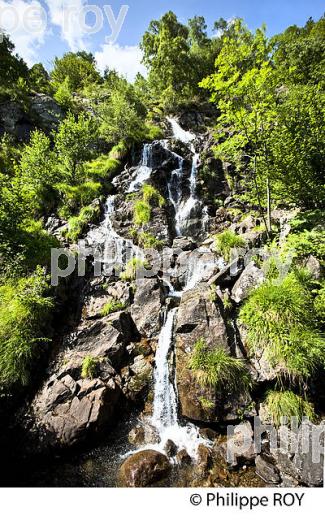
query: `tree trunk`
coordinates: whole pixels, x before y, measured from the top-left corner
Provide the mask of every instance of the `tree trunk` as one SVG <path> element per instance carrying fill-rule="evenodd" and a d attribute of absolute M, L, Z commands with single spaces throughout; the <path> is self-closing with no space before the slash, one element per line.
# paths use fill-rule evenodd
<path fill-rule="evenodd" d="M 272 231 L 272 223 L 271 214 L 272 210 L 271 203 L 271 191 L 269 178 L 267 178 L 267 184 L 266 182 L 267 188 L 267 225 L 269 233 L 273 232 Z"/>

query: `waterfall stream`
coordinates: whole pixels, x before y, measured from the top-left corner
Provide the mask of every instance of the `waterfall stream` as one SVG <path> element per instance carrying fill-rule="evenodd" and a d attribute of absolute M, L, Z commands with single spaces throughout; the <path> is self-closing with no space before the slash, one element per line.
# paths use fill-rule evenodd
<path fill-rule="evenodd" d="M 165 311 L 164 322 L 159 336 L 158 345 L 155 357 L 153 413 L 149 421 L 151 426 L 155 428 L 159 436 L 159 442 L 151 447 L 163 451 L 168 440 L 172 440 L 179 449 L 185 449 L 191 457 L 195 458 L 198 446 L 208 442 L 200 437 L 197 427 L 189 423 L 183 425 L 178 422 L 178 406 L 176 376 L 175 371 L 170 365 L 171 355 L 174 344 L 175 326 L 177 319 L 177 308 Z M 194 145 L 195 135 L 182 129 L 175 119 L 167 118 L 172 128 L 174 137 L 188 146 L 193 158 L 190 179 L 190 196 L 186 199 L 183 192 L 184 159 L 175 153 L 171 152 L 178 161 L 178 167 L 172 173 L 168 188 L 169 198 L 175 209 L 175 227 L 176 235 L 180 236 L 186 228 L 187 222 L 196 206 L 203 207 L 196 194 L 197 172 L 199 161 L 199 155 L 196 151 Z M 121 270 L 129 259 L 135 257 L 143 259 L 145 253 L 130 240 L 123 238 L 114 230 L 112 219 L 114 208 L 115 196 L 110 196 L 107 200 L 104 220 L 102 224 L 88 233 L 86 240 L 88 245 L 96 245 L 102 247 L 102 255 L 101 260 L 107 269 L 117 268 Z M 188 265 L 183 291 L 177 291 L 169 281 L 163 280 L 169 289 L 169 297 L 180 299 L 185 292 L 194 288 L 215 266 L 215 261 L 204 256 L 205 248 L 199 248 L 200 258 L 195 257 Z M 154 166 L 152 144 L 144 144 L 141 161 L 135 172 L 134 176 L 127 193 L 138 191 L 141 187 L 150 177 Z M 163 147 L 167 148 L 167 141 L 159 141 Z"/>

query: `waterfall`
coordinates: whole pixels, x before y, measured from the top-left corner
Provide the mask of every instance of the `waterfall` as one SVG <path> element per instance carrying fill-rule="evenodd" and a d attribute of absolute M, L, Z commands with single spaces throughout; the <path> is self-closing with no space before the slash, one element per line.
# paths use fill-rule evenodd
<path fill-rule="evenodd" d="M 128 193 L 132 193 L 137 190 L 149 179 L 152 172 L 152 144 L 145 144 L 143 148 L 141 162 L 136 171 L 135 176 L 129 187 Z"/>
<path fill-rule="evenodd" d="M 179 163 L 179 168 L 172 173 L 169 189 L 170 197 L 175 209 L 175 230 L 177 236 L 181 236 L 186 229 L 187 222 L 195 208 L 201 209 L 201 203 L 196 196 L 197 178 L 197 174 L 200 157 L 196 151 L 193 142 L 196 138 L 195 134 L 184 130 L 175 119 L 167 116 L 167 119 L 171 125 L 174 137 L 189 146 L 190 150 L 193 155 L 190 179 L 190 197 L 184 200 L 182 191 L 183 169 L 184 160 L 181 157 Z M 176 192 L 177 197 L 174 196 Z M 177 186 L 175 190 L 175 185 Z"/>
<path fill-rule="evenodd" d="M 169 362 L 168 358 L 172 343 L 173 337 L 173 332 L 176 310 L 176 308 L 169 311 L 164 324 L 161 330 L 155 360 L 156 367 L 154 373 L 154 397 L 152 423 L 160 432 L 165 428 L 177 425 L 177 401 L 174 386 L 170 379 Z"/>
<path fill-rule="evenodd" d="M 160 440 L 157 445 L 151 445 L 146 447 L 163 451 L 168 440 L 172 440 L 180 450 L 185 449 L 190 456 L 195 459 L 197 455 L 197 451 L 200 444 L 207 444 L 207 441 L 200 436 L 198 428 L 192 424 L 187 423 L 183 426 L 179 424 L 178 419 L 177 392 L 176 375 L 172 381 L 169 363 L 169 358 L 173 345 L 174 326 L 177 313 L 177 309 L 175 308 L 168 312 L 163 326 L 160 333 L 155 359 L 154 384 L 154 391 L 153 414 L 151 419 L 151 423 L 157 430 Z"/>
<path fill-rule="evenodd" d="M 106 202 L 104 219 L 99 226 L 89 231 L 86 237 L 85 241 L 96 261 L 104 265 L 104 271 L 106 275 L 110 275 L 114 270 L 121 271 L 132 258 L 144 259 L 144 252 L 130 240 L 119 235 L 114 229 L 112 221 L 112 216 L 115 209 L 115 196 L 109 196 Z"/>

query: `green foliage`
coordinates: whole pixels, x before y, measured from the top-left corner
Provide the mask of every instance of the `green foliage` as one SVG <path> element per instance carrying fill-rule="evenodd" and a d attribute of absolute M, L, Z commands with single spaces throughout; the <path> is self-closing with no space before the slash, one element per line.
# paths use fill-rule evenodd
<path fill-rule="evenodd" d="M 84 180 L 84 162 L 90 160 L 93 154 L 92 145 L 96 136 L 96 125 L 93 119 L 82 114 L 76 117 L 70 113 L 65 120 L 60 125 L 55 138 L 55 149 L 59 163 L 60 168 L 65 181 L 74 185 Z"/>
<path fill-rule="evenodd" d="M 84 359 L 82 363 L 81 376 L 84 379 L 93 379 L 95 378 L 98 367 L 99 362 L 98 358 L 93 357 L 88 355 Z"/>
<path fill-rule="evenodd" d="M 32 66 L 29 72 L 28 78 L 28 82 L 31 87 L 35 92 L 39 93 L 43 93 L 51 95 L 52 91 L 50 84 L 50 79 L 49 75 L 41 63 L 37 63 Z"/>
<path fill-rule="evenodd" d="M 250 296 L 240 311 L 240 322 L 247 327 L 247 344 L 252 352 L 264 350 L 268 359 L 272 366 L 279 368 L 282 374 L 293 379 L 302 379 L 310 377 L 316 369 L 325 362 L 325 340 L 315 327 L 313 300 L 311 294 L 295 273 L 290 273 L 282 282 L 268 281 L 254 291 Z"/>
<path fill-rule="evenodd" d="M 313 231 L 304 231 L 300 233 L 295 233 L 289 235 L 283 248 L 284 253 L 290 253 L 299 258 L 307 256 L 312 255 L 321 260 L 325 261 L 325 231 L 316 229 L 311 230 Z"/>
<path fill-rule="evenodd" d="M 113 300 L 105 304 L 101 310 L 100 315 L 103 317 L 109 316 L 109 315 L 114 313 L 125 309 L 126 305 L 121 302 L 116 300 Z"/>
<path fill-rule="evenodd" d="M 61 58 L 56 57 L 54 60 L 54 67 L 51 73 L 51 78 L 55 87 L 59 88 L 65 81 L 68 77 L 69 84 L 72 91 L 77 91 L 92 83 L 96 83 L 100 81 L 100 76 L 95 66 L 95 61 L 93 56 L 83 51 L 75 53 L 68 52 Z"/>
<path fill-rule="evenodd" d="M 212 401 L 202 396 L 200 398 L 199 396 L 199 401 L 204 411 L 210 411 L 214 409 L 215 407 L 215 403 Z"/>
<path fill-rule="evenodd" d="M 316 295 L 314 302 L 315 312 L 316 310 L 316 316 L 320 324 L 325 325 L 325 282 L 323 282 L 323 283 L 317 292 Z"/>
<path fill-rule="evenodd" d="M 52 300 L 43 294 L 47 291 L 47 282 L 42 271 L 38 269 L 34 274 L 28 277 L 4 282 L 0 287 L 0 387 L 10 388 L 16 385 L 25 386 L 29 383 L 34 366 L 41 353 L 41 346 L 50 340 L 44 336 L 46 332 L 46 328 L 52 307 Z"/>
<path fill-rule="evenodd" d="M 148 204 L 152 207 L 157 207 L 157 206 L 161 208 L 165 203 L 165 201 L 164 197 L 160 194 L 158 190 L 151 185 L 147 184 L 146 184 L 142 187 L 143 201 Z"/>
<path fill-rule="evenodd" d="M 81 209 L 80 214 L 76 217 L 71 217 L 68 222 L 68 228 L 65 235 L 71 242 L 76 242 L 86 231 L 89 224 L 94 222 L 99 219 L 100 213 L 100 207 L 97 205 L 90 205 Z"/>
<path fill-rule="evenodd" d="M 61 207 L 59 213 L 63 218 L 67 218 L 74 213 L 83 206 L 88 205 L 101 195 L 102 187 L 100 183 L 91 181 L 87 181 L 76 186 L 72 186 L 68 184 L 62 183 L 55 185 L 56 189 L 58 190 L 61 196 L 62 200 Z"/>
<path fill-rule="evenodd" d="M 251 383 L 251 379 L 243 361 L 232 357 L 221 348 L 216 348 L 212 350 L 208 349 L 203 339 L 199 339 L 196 343 L 189 363 L 189 367 L 193 372 L 195 378 L 200 386 L 207 387 L 215 387 L 218 391 L 229 392 L 246 392 L 250 387 Z"/>
<path fill-rule="evenodd" d="M 269 391 L 264 402 L 266 406 L 267 410 L 271 417 L 273 423 L 276 427 L 280 427 L 283 422 L 291 421 L 292 418 L 296 418 L 299 425 L 304 417 L 312 421 L 316 420 L 313 405 L 291 391 L 277 392 L 279 391 Z"/>
<path fill-rule="evenodd" d="M 28 76 L 28 68 L 25 62 L 14 53 L 14 46 L 7 35 L 4 34 L 0 46 L 0 98 L 4 100 L 14 94 L 17 83 L 20 78 L 26 80 Z"/>
<path fill-rule="evenodd" d="M 129 261 L 126 265 L 125 271 L 120 274 L 120 276 L 121 280 L 131 282 L 135 280 L 137 275 L 137 271 L 141 269 L 148 269 L 149 267 L 147 262 L 139 259 L 138 258 L 134 258 Z"/>
<path fill-rule="evenodd" d="M 139 246 L 145 249 L 160 249 L 163 245 L 163 241 L 162 241 L 158 239 L 153 235 L 149 232 L 140 232 L 138 236 L 138 242 Z"/>
<path fill-rule="evenodd" d="M 73 110 L 74 106 L 74 100 L 69 77 L 67 76 L 62 83 L 58 86 L 57 90 L 54 95 L 54 98 L 57 102 L 60 105 L 66 110 Z"/>
<path fill-rule="evenodd" d="M 149 223 L 151 219 L 151 208 L 150 204 L 142 200 L 137 200 L 134 206 L 134 215 L 133 219 L 136 226 L 142 226 Z"/>
<path fill-rule="evenodd" d="M 112 158 L 109 156 L 103 155 L 90 162 L 85 165 L 86 174 L 94 178 L 100 178 L 110 180 L 113 178 L 121 167 L 121 163 L 118 159 Z"/>
<path fill-rule="evenodd" d="M 232 249 L 237 248 L 245 248 L 246 244 L 245 240 L 230 230 L 227 230 L 215 236 L 215 246 L 216 252 L 222 256 L 226 262 L 229 262 L 231 258 L 231 253 Z"/>

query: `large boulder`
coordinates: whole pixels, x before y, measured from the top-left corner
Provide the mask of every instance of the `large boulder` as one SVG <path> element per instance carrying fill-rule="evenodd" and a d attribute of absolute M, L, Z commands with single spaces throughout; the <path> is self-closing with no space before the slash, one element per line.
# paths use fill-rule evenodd
<path fill-rule="evenodd" d="M 162 297 L 160 284 L 157 278 L 152 278 L 148 279 L 145 278 L 137 280 L 134 302 L 131 308 L 131 312 L 132 318 L 140 334 L 145 337 L 150 338 L 154 337 L 159 333 L 161 326 L 160 314 Z"/>
<path fill-rule="evenodd" d="M 46 131 L 51 131 L 56 129 L 60 122 L 64 117 L 64 113 L 62 109 L 56 102 L 56 101 L 49 96 L 44 94 L 34 94 L 36 95 L 30 98 L 30 110 L 32 118 L 36 124 Z"/>
<path fill-rule="evenodd" d="M 176 368 L 177 382 L 181 414 L 189 419 L 210 422 L 215 419 L 216 415 L 215 407 L 216 403 L 216 395 L 214 389 L 206 389 L 197 384 L 192 372 L 188 367 L 190 358 L 197 341 L 203 337 L 208 347 L 214 347 L 219 346 L 229 351 L 226 328 L 219 306 L 215 305 L 211 300 L 207 289 L 204 287 L 189 291 L 183 294 L 178 313 L 176 327 Z"/>
<path fill-rule="evenodd" d="M 278 431 L 278 448 L 272 450 L 272 454 L 282 479 L 289 477 L 294 479 L 301 484 L 311 487 L 319 487 L 323 485 L 324 465 L 324 446 L 325 426 L 324 422 L 319 425 L 312 424 L 311 422 L 306 420 L 297 432 L 285 426 L 281 426 Z"/>
<path fill-rule="evenodd" d="M 146 487 L 156 483 L 167 477 L 171 469 L 171 467 L 167 457 L 162 453 L 152 450 L 146 450 L 134 454 L 127 458 L 119 469 L 118 479 L 120 487 L 130 487 L 137 488 Z"/>
<path fill-rule="evenodd" d="M 122 364 L 124 359 L 128 360 L 127 346 L 136 333 L 135 328 L 130 316 L 127 312 L 120 312 L 99 320 L 82 322 L 72 336 L 67 338 L 63 351 L 58 358 L 51 375 L 35 398 L 32 404 L 32 412 L 37 431 L 43 432 L 41 443 L 45 446 L 66 447 L 80 443 L 95 435 L 100 435 L 104 429 L 112 425 L 115 421 L 118 409 L 118 404 L 122 395 L 122 381 L 117 372 Z"/>
<path fill-rule="evenodd" d="M 233 287 L 231 295 L 233 300 L 237 303 L 241 302 L 248 297 L 252 290 L 256 288 L 263 283 L 265 279 L 265 275 L 262 269 L 260 269 L 256 266 L 254 262 L 250 262 L 246 267 L 241 275 Z"/>

